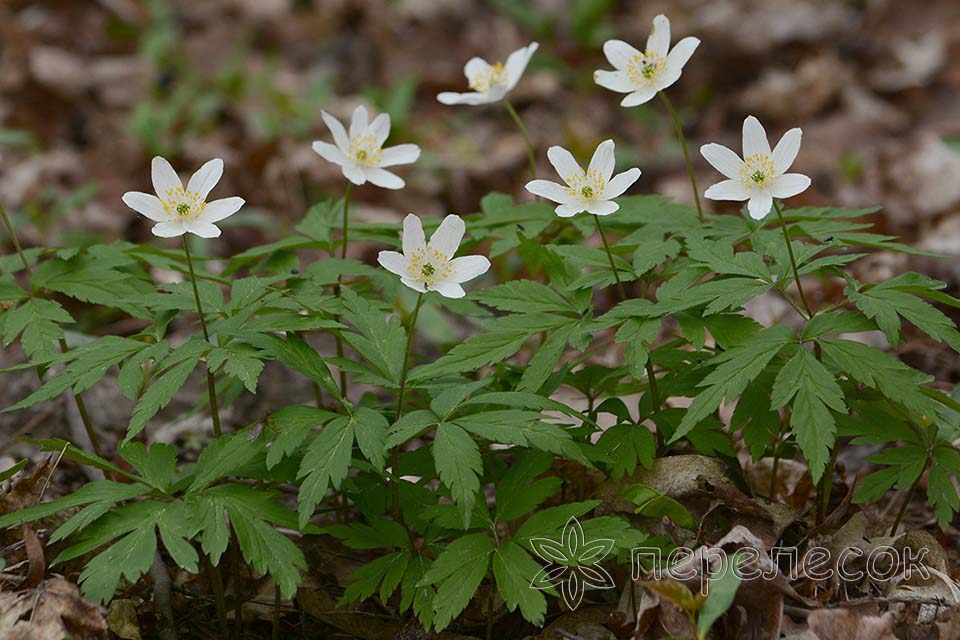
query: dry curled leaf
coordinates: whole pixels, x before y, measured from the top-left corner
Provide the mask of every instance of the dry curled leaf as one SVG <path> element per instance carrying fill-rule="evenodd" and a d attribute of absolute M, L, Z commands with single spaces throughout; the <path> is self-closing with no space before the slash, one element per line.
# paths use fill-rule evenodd
<path fill-rule="evenodd" d="M 0 638 L 7 640 L 61 640 L 68 637 L 74 640 L 105 640 L 108 636 L 108 627 L 100 608 L 81 597 L 76 586 L 61 578 L 53 578 L 42 583 L 37 588 L 0 594 Z"/>

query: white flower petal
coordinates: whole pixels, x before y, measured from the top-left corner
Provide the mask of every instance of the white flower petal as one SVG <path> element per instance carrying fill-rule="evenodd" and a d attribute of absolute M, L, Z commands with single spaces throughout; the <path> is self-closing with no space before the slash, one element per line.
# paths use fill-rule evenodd
<path fill-rule="evenodd" d="M 219 199 L 206 204 L 202 213 L 195 220 L 206 223 L 213 223 L 218 222 L 236 213 L 245 203 L 244 199 L 239 197 L 228 197 L 230 198 Z"/>
<path fill-rule="evenodd" d="M 585 210 L 584 204 L 577 202 L 573 202 L 568 204 L 560 205 L 555 209 L 555 213 L 560 217 L 566 218 L 571 217 Z"/>
<path fill-rule="evenodd" d="M 153 234 L 159 237 L 175 237 L 183 235 L 186 231 L 184 224 L 179 220 L 173 221 L 161 222 L 153 226 L 151 230 Z"/>
<path fill-rule="evenodd" d="M 743 186 L 739 180 L 728 179 L 715 184 L 711 186 L 704 192 L 704 196 L 709 199 L 716 200 L 744 201 L 749 199 L 751 195 Z"/>
<path fill-rule="evenodd" d="M 663 73 L 657 84 L 661 90 L 673 85 L 681 76 L 683 68 L 693 54 L 700 43 L 700 39 L 693 37 L 686 37 L 677 43 L 666 59 Z"/>
<path fill-rule="evenodd" d="M 770 193 L 766 191 L 761 191 L 753 194 L 748 201 L 748 212 L 751 218 L 758 220 L 762 219 L 768 215 L 772 207 L 773 203 L 772 197 Z"/>
<path fill-rule="evenodd" d="M 641 87 L 624 97 L 620 104 L 622 107 L 631 107 L 646 103 L 654 97 L 658 90 L 654 85 L 649 87 Z"/>
<path fill-rule="evenodd" d="M 160 199 L 154 195 L 141 192 L 128 192 L 123 195 L 122 199 L 125 204 L 136 212 L 153 221 L 160 222 L 167 220 L 168 216 Z"/>
<path fill-rule="evenodd" d="M 462 240 L 465 230 L 465 224 L 461 218 L 454 214 L 447 215 L 432 236 L 430 240 L 429 246 L 448 258 L 452 258 L 456 252 Z"/>
<path fill-rule="evenodd" d="M 551 146 L 547 152 L 548 158 L 550 162 L 562 179 L 569 183 L 571 178 L 582 173 L 582 169 L 570 152 L 562 147 L 558 146 Z"/>
<path fill-rule="evenodd" d="M 776 181 L 770 191 L 773 197 L 784 199 L 794 196 L 806 190 L 811 185 L 811 180 L 808 176 L 797 173 L 789 173 L 777 177 Z"/>
<path fill-rule="evenodd" d="M 205 200 L 207 196 L 220 180 L 223 174 L 223 160 L 218 158 L 209 161 L 200 167 L 191 177 L 188 182 L 186 190 L 198 193 L 201 200 Z"/>
<path fill-rule="evenodd" d="M 369 168 L 365 170 L 366 178 L 373 184 L 380 187 L 394 190 L 401 189 L 405 186 L 404 180 L 392 172 L 379 168 Z"/>
<path fill-rule="evenodd" d="M 603 46 L 603 51 L 605 56 L 613 67 L 619 70 L 625 70 L 633 57 L 642 53 L 629 44 L 621 40 L 607 40 Z"/>
<path fill-rule="evenodd" d="M 493 98 L 488 95 L 475 92 L 462 93 L 450 92 L 443 92 L 437 95 L 437 100 L 443 104 L 448 105 L 457 105 L 461 104 L 468 105 L 477 105 L 491 103 L 499 100 L 503 95 Z"/>
<path fill-rule="evenodd" d="M 342 173 L 349 181 L 358 186 L 366 183 L 367 179 L 367 171 L 352 163 L 342 165 Z"/>
<path fill-rule="evenodd" d="M 617 71 L 598 70 L 594 72 L 594 80 L 597 85 L 613 91 L 622 93 L 631 92 L 636 89 L 635 83 L 629 79 L 625 72 Z"/>
<path fill-rule="evenodd" d="M 336 146 L 345 154 L 349 153 L 350 142 L 346 131 L 342 124 L 334 117 L 326 111 L 321 111 L 321 117 L 333 136 Z"/>
<path fill-rule="evenodd" d="M 413 163 L 418 159 L 421 153 L 420 147 L 415 144 L 403 144 L 382 149 L 383 153 L 379 167 L 386 167 Z"/>
<path fill-rule="evenodd" d="M 185 230 L 198 236 L 204 238 L 215 238 L 221 236 L 221 230 L 216 226 L 210 222 L 194 221 L 187 221 L 184 225 Z"/>
<path fill-rule="evenodd" d="M 401 282 L 408 287 L 416 291 L 423 293 L 427 292 L 427 290 L 423 283 L 419 281 L 415 281 L 405 277 L 401 277 Z"/>
<path fill-rule="evenodd" d="M 653 27 L 647 41 L 646 47 L 647 51 L 665 57 L 668 53 L 670 41 L 670 21 L 665 15 L 661 14 L 655 17 L 653 21 Z"/>
<path fill-rule="evenodd" d="M 403 255 L 410 256 L 418 250 L 426 247 L 425 235 L 422 226 L 421 220 L 415 215 L 411 213 L 406 216 L 403 221 L 403 229 L 401 237 Z"/>
<path fill-rule="evenodd" d="M 488 271 L 491 265 L 489 259 L 484 256 L 477 255 L 454 258 L 449 265 L 452 271 L 449 277 L 453 281 L 459 283 L 466 282 L 482 275 Z"/>
<path fill-rule="evenodd" d="M 776 174 L 784 174 L 794 162 L 801 146 L 802 132 L 801 128 L 793 128 L 786 132 L 773 150 L 771 158 Z"/>
<path fill-rule="evenodd" d="M 466 294 L 463 288 L 457 283 L 450 281 L 441 281 L 443 282 L 438 282 L 431 286 L 431 290 L 435 291 L 448 298 L 463 298 Z"/>
<path fill-rule="evenodd" d="M 523 74 L 530 60 L 540 45 L 536 42 L 532 42 L 531 44 L 510 54 L 505 64 L 505 69 L 507 76 L 506 90 L 508 91 L 514 88 Z"/>
<path fill-rule="evenodd" d="M 312 148 L 316 153 L 329 162 L 342 166 L 348 162 L 348 158 L 340 148 L 335 145 L 321 141 L 316 141 L 312 144 Z"/>
<path fill-rule="evenodd" d="M 349 135 L 351 140 L 366 133 L 368 126 L 368 114 L 366 108 L 362 105 L 358 105 L 353 112 L 349 131 Z"/>
<path fill-rule="evenodd" d="M 610 180 L 615 167 L 615 143 L 611 138 L 600 143 L 596 149 L 588 167 L 588 171 L 598 171 L 603 178 L 605 182 Z"/>
<path fill-rule="evenodd" d="M 586 208 L 586 211 L 591 214 L 603 216 L 612 214 L 619 209 L 619 204 L 612 201 L 596 201 L 598 202 L 589 203 Z"/>
<path fill-rule="evenodd" d="M 403 254 L 395 251 L 380 251 L 378 255 L 378 263 L 388 271 L 397 275 L 403 275 L 406 271 L 406 259 Z"/>
<path fill-rule="evenodd" d="M 382 113 L 377 116 L 369 126 L 366 134 L 374 136 L 379 146 L 383 145 L 389 135 L 390 129 L 390 116 L 386 113 Z"/>
<path fill-rule="evenodd" d="M 714 143 L 710 143 L 702 146 L 700 150 L 703 157 L 711 165 L 722 174 L 728 178 L 735 179 L 739 178 L 739 173 L 744 163 L 732 150 L 722 145 Z"/>
<path fill-rule="evenodd" d="M 743 140 L 743 149 L 744 159 L 757 154 L 763 154 L 769 156 L 771 153 L 766 133 L 762 125 L 758 119 L 751 115 L 744 120 L 742 132 Z"/>
<path fill-rule="evenodd" d="M 567 190 L 567 187 L 551 181 L 539 179 L 529 182 L 525 187 L 527 191 L 537 196 L 543 197 L 554 202 L 561 204 L 569 203 L 573 198 Z"/>
<path fill-rule="evenodd" d="M 466 64 L 464 68 L 464 75 L 466 76 L 468 83 L 472 82 L 474 78 L 481 74 L 486 73 L 490 66 L 484 59 L 477 57 L 472 57 Z"/>
<path fill-rule="evenodd" d="M 607 184 L 601 199 L 608 200 L 615 198 L 621 195 L 641 177 L 641 170 L 638 168 L 631 168 L 614 176 Z"/>
<path fill-rule="evenodd" d="M 162 199 L 168 196 L 171 190 L 182 188 L 182 182 L 168 161 L 160 156 L 153 157 L 151 168 L 152 180 L 156 194 Z"/>

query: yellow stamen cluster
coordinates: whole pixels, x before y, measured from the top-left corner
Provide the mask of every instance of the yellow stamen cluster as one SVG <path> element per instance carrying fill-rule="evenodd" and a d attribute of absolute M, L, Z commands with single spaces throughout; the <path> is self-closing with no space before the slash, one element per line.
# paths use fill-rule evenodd
<path fill-rule="evenodd" d="M 350 154 L 358 165 L 369 167 L 376 167 L 380 165 L 382 161 L 383 152 L 380 145 L 374 135 L 359 135 L 352 138 L 350 142 Z"/>
<path fill-rule="evenodd" d="M 758 153 L 745 158 L 744 163 L 741 167 L 739 172 L 741 184 L 748 190 L 769 187 L 774 179 L 775 170 L 771 158 L 767 155 L 762 153 Z"/>
<path fill-rule="evenodd" d="M 568 193 L 582 201 L 590 202 L 600 197 L 603 193 L 606 186 L 606 182 L 600 172 L 596 170 L 592 170 L 585 172 L 581 169 L 578 174 L 564 178 L 568 186 L 566 188 Z"/>
<path fill-rule="evenodd" d="M 452 271 L 449 258 L 438 251 L 429 247 L 416 250 L 408 259 L 407 268 L 407 277 L 412 280 L 423 283 L 429 287 L 448 278 Z"/>
<path fill-rule="evenodd" d="M 165 212 L 172 217 L 186 218 L 189 217 L 196 218 L 202 213 L 205 207 L 205 203 L 198 192 L 185 190 L 181 187 L 168 189 L 161 199 L 162 204 Z"/>
<path fill-rule="evenodd" d="M 635 84 L 639 86 L 651 86 L 659 75 L 663 72 L 666 64 L 665 57 L 649 50 L 641 54 L 635 54 L 628 63 L 627 70 L 627 74 L 630 80 Z"/>
<path fill-rule="evenodd" d="M 508 81 L 508 74 L 503 64 L 499 62 L 490 66 L 483 71 L 476 74 L 470 81 L 470 88 L 480 93 L 487 93 L 493 88 L 498 85 L 505 85 Z"/>

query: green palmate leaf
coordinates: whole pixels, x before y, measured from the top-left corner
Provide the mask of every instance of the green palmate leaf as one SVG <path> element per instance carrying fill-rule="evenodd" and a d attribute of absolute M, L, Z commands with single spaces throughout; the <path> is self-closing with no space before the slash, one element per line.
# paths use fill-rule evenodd
<path fill-rule="evenodd" d="M 339 525 L 328 528 L 330 533 L 340 539 L 350 548 L 363 550 L 387 548 L 405 548 L 410 544 L 409 535 L 405 527 L 397 522 L 388 520 L 374 520 L 369 524 L 353 523 L 345 525 Z"/>
<path fill-rule="evenodd" d="M 436 596 L 434 600 L 434 627 L 439 631 L 447 627 L 453 619 L 465 609 L 488 571 L 495 547 L 491 539 L 482 534 L 471 534 L 460 537 L 446 547 L 423 577 L 420 582 L 436 586 Z"/>
<path fill-rule="evenodd" d="M 624 497 L 637 505 L 636 513 L 648 517 L 660 519 L 668 517 L 678 526 L 692 530 L 696 529 L 697 524 L 690 512 L 681 504 L 672 498 L 664 495 L 652 487 L 642 484 L 636 484 L 629 487 L 624 493 Z"/>
<path fill-rule="evenodd" d="M 850 300 L 868 317 L 875 320 L 880 328 L 894 347 L 899 345 L 900 335 L 901 316 L 936 340 L 944 341 L 955 350 L 960 350 L 960 333 L 951 319 L 918 296 L 927 293 L 934 294 L 946 284 L 908 273 L 872 286 L 861 289 L 854 283 L 849 284 L 845 291 Z"/>
<path fill-rule="evenodd" d="M 126 359 L 120 367 L 117 384 L 124 396 L 131 400 L 135 400 L 146 382 L 145 368 L 163 359 L 169 352 L 169 344 L 164 340 L 149 346 L 145 346 Z"/>
<path fill-rule="evenodd" d="M 382 376 L 391 383 L 399 385 L 400 373 L 406 341 L 406 333 L 398 317 L 386 318 L 379 308 L 345 287 L 342 293 L 345 309 L 343 318 L 357 328 L 357 332 L 343 332 L 344 340 L 359 354 Z"/>
<path fill-rule="evenodd" d="M 770 271 L 760 254 L 752 252 L 746 252 L 734 253 L 733 246 L 721 243 L 713 242 L 701 237 L 692 236 L 685 239 L 688 256 L 693 260 L 701 263 L 717 274 L 736 275 L 770 281 Z"/>
<path fill-rule="evenodd" d="M 518 528 L 512 539 L 525 545 L 525 548 L 533 548 L 528 546 L 530 538 L 550 536 L 560 531 L 571 517 L 579 518 L 596 508 L 602 501 L 596 500 L 582 502 L 570 503 L 537 511 Z"/>
<path fill-rule="evenodd" d="M 319 384 L 323 390 L 339 400 L 341 396 L 339 389 L 322 357 L 298 335 L 291 334 L 285 339 L 273 335 L 261 334 L 244 335 L 244 340 L 261 350 L 269 358 L 278 360 L 304 375 L 311 380 Z"/>
<path fill-rule="evenodd" d="M 873 322 L 858 313 L 841 311 L 837 312 L 819 313 L 804 325 L 802 340 L 810 340 L 832 334 L 865 332 L 872 331 L 877 328 Z"/>
<path fill-rule="evenodd" d="M 508 609 L 513 611 L 519 608 L 525 620 L 540 627 L 543 623 L 547 606 L 546 600 L 541 591 L 530 587 L 533 580 L 540 570 L 540 566 L 519 544 L 509 541 L 496 548 L 493 554 L 492 567 L 498 590 Z"/>
<path fill-rule="evenodd" d="M 704 311 L 707 315 L 740 308 L 745 303 L 757 297 L 771 288 L 772 283 L 749 277 L 716 277 L 702 284 L 668 294 L 661 288 L 657 294 L 662 296 L 657 306 L 660 313 L 673 313 L 706 304 Z"/>
<path fill-rule="evenodd" d="M 463 341 L 433 363 L 414 368 L 409 375 L 410 381 L 415 383 L 450 374 L 475 370 L 486 365 L 503 361 L 515 354 L 530 337 L 544 331 L 549 332 L 580 321 L 567 317 L 543 313 L 506 316 L 487 323 L 486 332 Z"/>
<path fill-rule="evenodd" d="M 150 488 L 140 483 L 128 484 L 102 480 L 92 482 L 83 486 L 77 491 L 52 501 L 0 516 L 0 529 L 18 525 L 25 522 L 31 522 L 65 510 L 84 505 L 95 503 L 106 505 L 104 512 L 115 504 L 145 494 Z M 78 529 L 75 525 L 57 538 L 61 538 Z"/>
<path fill-rule="evenodd" d="M 3 341 L 7 346 L 20 335 L 22 348 L 31 358 L 37 359 L 57 353 L 56 341 L 64 335 L 60 323 L 74 323 L 72 316 L 58 303 L 52 300 L 37 298 L 30 298 L 0 316 Z"/>
<path fill-rule="evenodd" d="M 509 521 L 520 517 L 534 510 L 537 506 L 556 493 L 562 483 L 560 478 L 542 478 L 536 481 L 534 478 L 548 469 L 553 461 L 553 457 L 547 453 L 535 451 L 528 451 L 519 455 L 497 484 L 496 495 L 496 519 L 500 521 Z"/>
<path fill-rule="evenodd" d="M 303 458 L 297 477 L 303 479 L 300 490 L 299 521 L 301 529 L 305 526 L 330 486 L 338 488 L 346 477 L 351 464 L 353 445 L 355 440 L 362 453 L 378 470 L 382 470 L 385 463 L 386 439 L 389 424 L 381 414 L 368 408 L 360 407 L 351 416 L 340 416 L 331 420 L 312 441 Z"/>
<path fill-rule="evenodd" d="M 780 433 L 780 416 L 778 412 L 771 410 L 770 403 L 771 384 L 769 379 L 764 380 L 765 376 L 761 376 L 746 388 L 739 399 L 731 420 L 731 427 L 733 431 L 743 429 L 743 439 L 749 450 L 754 460 L 759 460 L 767 449 L 774 441 L 774 437 Z"/>
<path fill-rule="evenodd" d="M 617 281 L 611 269 L 608 255 L 604 250 L 580 245 L 551 245 L 551 249 L 579 269 L 588 269 L 589 271 L 582 274 L 567 286 L 568 289 L 588 288 L 595 285 L 610 286 Z M 636 275 L 628 262 L 618 256 L 614 255 L 614 263 L 621 281 L 630 281 L 636 279 Z"/>
<path fill-rule="evenodd" d="M 136 301 L 152 291 L 152 287 L 145 283 L 137 281 L 131 274 L 117 270 L 113 260 L 105 260 L 103 255 L 79 255 L 68 260 L 53 258 L 45 261 L 34 270 L 32 284 L 36 290 L 46 289 L 59 292 L 82 301 L 119 308 L 136 317 L 148 317 L 147 311 Z M 132 260 L 125 258 L 124 263 L 133 264 Z"/>
<path fill-rule="evenodd" d="M 222 365 L 225 373 L 240 380 L 251 393 L 256 393 L 257 382 L 264 365 L 257 350 L 250 346 L 240 343 L 232 343 L 226 347 L 216 347 L 209 355 L 207 361 L 208 370 L 215 373 Z"/>
<path fill-rule="evenodd" d="M 106 336 L 76 349 L 63 357 L 70 360 L 63 372 L 48 381 L 39 389 L 26 398 L 3 411 L 14 411 L 52 399 L 69 389 L 77 393 L 88 389 L 101 380 L 111 366 L 118 364 L 128 357 L 149 346 L 145 343 L 130 339 L 113 336 Z"/>
<path fill-rule="evenodd" d="M 134 582 L 150 569 L 156 550 L 156 536 L 153 523 L 148 526 L 142 526 L 135 528 L 114 544 L 88 562 L 80 576 L 79 581 L 84 597 L 96 603 L 105 604 L 111 600 L 116 591 L 121 575 Z"/>
<path fill-rule="evenodd" d="M 771 398 L 771 408 L 778 409 L 785 406 L 792 400 L 791 425 L 800 447 L 807 459 L 814 482 L 818 482 L 824 471 L 836 436 L 836 422 L 831 412 L 845 413 L 847 409 L 843 397 L 843 393 L 830 371 L 809 352 L 802 348 L 782 368 L 774 381 Z"/>
<path fill-rule="evenodd" d="M 195 340 L 185 344 L 172 353 L 162 362 L 161 366 L 171 365 L 158 377 L 153 382 L 135 405 L 124 441 L 128 442 L 144 428 L 149 420 L 161 409 L 167 405 L 186 382 L 189 376 L 205 353 L 212 347 L 204 341 Z"/>
<path fill-rule="evenodd" d="M 858 342 L 840 339 L 822 339 L 817 342 L 821 345 L 825 364 L 845 373 L 854 379 L 877 390 L 889 399 L 928 416 L 935 416 L 941 405 L 920 392 L 920 386 L 932 378 L 900 362 L 895 356 Z"/>
<path fill-rule="evenodd" d="M 645 468 L 652 468 L 656 452 L 656 441 L 652 432 L 644 426 L 626 423 L 614 426 L 604 431 L 596 445 L 609 462 L 611 475 L 616 478 L 633 473 L 639 464 Z"/>
<path fill-rule="evenodd" d="M 262 447 L 250 439 L 248 430 L 222 435 L 211 442 L 203 451 L 197 461 L 193 479 L 188 489 L 189 493 L 197 492 L 218 480 L 228 477 L 234 474 L 261 453 Z"/>
<path fill-rule="evenodd" d="M 267 453 L 266 462 L 268 468 L 273 468 L 285 457 L 293 454 L 299 450 L 302 444 L 313 429 L 321 426 L 338 415 L 312 406 L 289 406 L 272 413 L 268 418 L 268 424 L 276 435 Z"/>
<path fill-rule="evenodd" d="M 541 344 L 525 368 L 516 389 L 522 392 L 536 392 L 547 380 L 551 375 L 562 357 L 568 341 L 581 328 L 579 324 L 571 324 L 553 330 Z"/>
<path fill-rule="evenodd" d="M 935 447 L 932 454 L 927 489 L 928 502 L 933 506 L 940 530 L 946 531 L 950 525 L 956 512 L 960 510 L 960 496 L 957 492 L 956 485 L 956 480 L 960 475 L 960 452 L 951 444 L 945 443 Z"/>
<path fill-rule="evenodd" d="M 530 280 L 516 280 L 494 286 L 472 294 L 475 300 L 503 311 L 526 313 L 571 313 L 578 314 L 578 310 L 569 300 L 549 286 Z"/>
<path fill-rule="evenodd" d="M 435 465 L 441 480 L 451 490 L 451 494 L 459 507 L 466 527 L 469 527 L 472 512 L 480 486 L 479 475 L 482 470 L 482 460 L 478 446 L 465 430 L 456 424 L 445 423 L 438 426 L 432 448 Z"/>
<path fill-rule="evenodd" d="M 791 329 L 783 325 L 775 325 L 760 332 L 747 342 L 726 351 L 714 357 L 709 363 L 718 366 L 697 385 L 706 388 L 694 400 L 671 439 L 674 442 L 688 433 L 704 418 L 717 409 L 724 400 L 731 401 L 741 394 L 750 382 L 756 378 L 783 347 L 797 338 Z"/>
<path fill-rule="evenodd" d="M 344 592 L 340 602 L 341 606 L 357 600 L 364 600 L 371 597 L 382 584 L 381 595 L 381 600 L 385 602 L 397 587 L 411 559 L 410 553 L 406 551 L 398 551 L 379 557 L 360 568 L 349 577 L 350 584 Z"/>
<path fill-rule="evenodd" d="M 138 471 L 146 483 L 163 491 L 167 491 L 170 487 L 174 476 L 177 458 L 177 449 L 173 445 L 158 443 L 152 444 L 148 449 L 144 444 L 137 442 L 120 445 L 118 453 Z"/>
<path fill-rule="evenodd" d="M 681 249 L 680 243 L 671 237 L 666 239 L 651 237 L 637 240 L 634 252 L 633 270 L 638 277 L 644 275 L 659 265 L 677 256 Z M 627 237 L 618 242 L 618 246 L 630 245 Z"/>

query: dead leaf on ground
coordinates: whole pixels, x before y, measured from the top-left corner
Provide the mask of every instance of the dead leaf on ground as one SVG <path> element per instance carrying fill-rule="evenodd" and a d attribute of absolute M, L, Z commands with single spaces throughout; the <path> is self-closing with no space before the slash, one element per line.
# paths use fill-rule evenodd
<path fill-rule="evenodd" d="M 0 638 L 7 640 L 62 640 L 67 637 L 73 640 L 105 640 L 108 636 L 108 626 L 99 607 L 83 599 L 75 585 L 61 578 L 54 578 L 44 582 L 35 589 L 0 594 Z"/>

